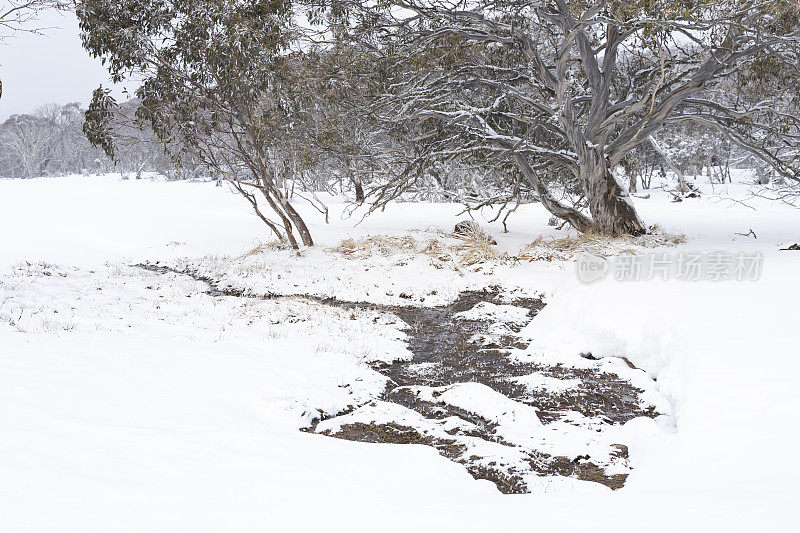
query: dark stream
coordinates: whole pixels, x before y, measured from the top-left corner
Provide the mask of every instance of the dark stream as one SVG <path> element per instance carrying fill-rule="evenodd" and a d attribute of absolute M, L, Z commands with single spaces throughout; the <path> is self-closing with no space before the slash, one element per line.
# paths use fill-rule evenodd
<path fill-rule="evenodd" d="M 607 474 L 603 465 L 586 456 L 574 458 L 516 447 L 514 452 L 523 455 L 524 461 L 505 462 L 476 454 L 474 444 L 476 437 L 495 444 L 515 447 L 495 434 L 496 425 L 477 414 L 445 403 L 421 399 L 414 391 L 419 386 L 442 387 L 459 383 L 480 383 L 516 402 L 534 407 L 541 422 L 547 425 L 575 411 L 601 425 L 617 425 L 641 416 L 654 417 L 660 414 L 640 401 L 641 391 L 620 376 L 594 368 L 578 368 L 556 365 L 517 362 L 508 356 L 511 350 L 525 348 L 526 344 L 517 333 L 524 324 L 506 323 L 507 331 L 500 334 L 490 331 L 491 322 L 455 316 L 483 302 L 526 308 L 528 321 L 545 306 L 539 298 L 503 299 L 498 287 L 462 292 L 455 301 L 445 306 L 431 307 L 388 306 L 362 302 L 349 302 L 304 295 L 250 295 L 235 289 L 219 289 L 214 280 L 192 273 L 149 264 L 136 266 L 155 272 L 184 274 L 208 284 L 212 295 L 262 298 L 266 299 L 300 297 L 345 309 L 371 309 L 394 314 L 407 324 L 408 346 L 414 358 L 389 364 L 373 363 L 373 368 L 387 377 L 387 387 L 380 399 L 413 410 L 434 423 L 455 417 L 468 422 L 469 430 L 451 429 L 445 435 L 428 433 L 422 430 L 397 423 L 353 422 L 341 424 L 335 431 L 320 429 L 320 419 L 305 430 L 354 441 L 406 444 L 421 444 L 434 447 L 444 456 L 463 465 L 477 479 L 489 479 L 504 493 L 529 492 L 526 480 L 531 476 L 560 475 L 603 484 L 613 489 L 622 488 L 628 473 Z M 535 373 L 562 380 L 579 380 L 566 391 L 531 390 L 512 379 Z M 611 453 L 622 460 L 627 459 L 627 445 L 613 443 Z"/>

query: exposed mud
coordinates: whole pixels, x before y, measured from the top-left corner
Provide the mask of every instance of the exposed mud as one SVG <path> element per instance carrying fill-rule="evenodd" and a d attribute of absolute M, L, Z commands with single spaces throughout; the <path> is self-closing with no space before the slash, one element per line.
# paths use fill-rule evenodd
<path fill-rule="evenodd" d="M 528 310 L 528 321 L 545 306 L 539 298 L 519 298 L 503 301 L 498 288 L 488 288 L 482 291 L 463 291 L 456 301 L 447 306 L 429 308 L 370 306 L 394 313 L 408 325 L 409 348 L 415 357 L 409 361 L 399 361 L 389 365 L 381 365 L 376 369 L 391 378 L 392 382 L 387 391 L 387 399 L 401 404 L 405 402 L 402 391 L 392 394 L 396 387 L 419 385 L 436 387 L 455 383 L 476 382 L 484 384 L 512 399 L 536 407 L 543 422 L 554 420 L 566 411 L 576 411 L 587 417 L 603 417 L 612 422 L 622 423 L 639 416 L 656 416 L 642 407 L 638 398 L 640 391 L 618 376 L 592 369 L 517 363 L 506 356 L 511 349 L 523 349 L 528 345 L 516 335 L 524 324 L 506 323 L 510 334 L 492 335 L 488 332 L 489 323 L 484 320 L 473 320 L 457 317 L 458 313 L 470 310 L 482 302 L 517 306 Z M 512 378 L 537 373 L 563 380 L 580 380 L 581 384 L 563 394 L 531 394 L 525 387 L 514 382 Z M 418 369 L 425 366 L 427 370 L 422 374 Z"/>
<path fill-rule="evenodd" d="M 376 369 L 391 379 L 381 400 L 401 405 L 418 413 L 429 420 L 440 421 L 456 419 L 464 421 L 463 427 L 444 430 L 451 437 L 444 439 L 418 433 L 419 437 L 408 442 L 433 446 L 444 456 L 463 464 L 476 479 L 489 479 L 504 493 L 528 492 L 525 479 L 531 474 L 565 476 L 600 483 L 616 490 L 624 485 L 628 473 L 606 473 L 607 464 L 596 464 L 590 456 L 570 457 L 554 455 L 506 442 L 494 432 L 497 425 L 480 415 L 446 403 L 422 399 L 415 392 L 419 386 L 439 388 L 458 383 L 481 383 L 513 400 L 536 408 L 540 420 L 545 424 L 561 419 L 570 412 L 577 412 L 598 424 L 620 424 L 637 417 L 658 415 L 653 409 L 643 406 L 640 397 L 641 391 L 619 376 L 592 368 L 577 368 L 536 364 L 521 364 L 508 357 L 509 350 L 525 348 L 525 344 L 516 334 L 522 324 L 507 323 L 508 334 L 490 334 L 490 321 L 459 318 L 458 313 L 470 310 L 482 302 L 509 305 L 528 309 L 528 321 L 544 306 L 540 299 L 522 298 L 503 301 L 497 288 L 464 292 L 451 305 L 431 308 L 407 307 L 377 308 L 394 313 L 408 325 L 409 347 L 414 356 L 412 360 L 376 365 Z M 395 433 L 376 430 L 382 423 L 362 424 L 343 424 L 334 430 L 322 429 L 324 433 L 340 438 L 363 441 L 368 433 L 372 442 L 401 442 L 410 438 L 408 432 L 400 441 Z M 536 373 L 577 384 L 565 391 L 530 390 L 512 379 Z M 473 442 L 475 438 L 516 448 L 522 455 L 522 460 L 493 461 L 497 451 L 481 456 Z M 627 467 L 627 445 L 614 443 L 610 454 Z"/>
<path fill-rule="evenodd" d="M 430 307 L 388 306 L 299 295 L 251 295 L 235 289 L 218 287 L 214 281 L 191 272 L 177 272 L 167 267 L 152 265 L 136 265 L 152 271 L 186 274 L 209 285 L 211 294 L 266 298 L 303 297 L 328 305 L 351 309 L 368 308 L 394 314 L 407 324 L 408 346 L 414 358 L 389 364 L 373 363 L 373 368 L 387 377 L 387 387 L 379 400 L 325 420 L 316 421 L 307 431 L 353 441 L 404 444 L 419 444 L 433 447 L 450 460 L 463 464 L 474 478 L 491 480 L 504 493 L 528 493 L 528 482 L 537 476 L 564 476 L 599 483 L 614 489 L 622 487 L 628 474 L 628 449 L 625 444 L 600 440 L 590 449 L 599 450 L 598 457 L 587 454 L 572 456 L 558 453 L 558 441 L 548 442 L 547 431 L 531 428 L 546 435 L 540 441 L 510 442 L 498 432 L 498 422 L 437 398 L 449 386 L 466 383 L 479 383 L 522 405 L 534 408 L 545 429 L 558 422 L 558 434 L 573 428 L 577 435 L 603 435 L 603 430 L 641 416 L 654 417 L 660 414 L 640 400 L 642 392 L 619 375 L 599 370 L 599 363 L 585 368 L 516 362 L 508 353 L 527 346 L 517 332 L 545 305 L 540 299 L 507 297 L 496 287 L 461 293 L 457 300 L 446 306 Z M 414 423 L 382 419 L 376 415 L 386 403 L 401 406 L 417 414 Z M 479 305 L 498 305 L 517 312 L 517 320 L 498 320 L 493 317 L 462 313 L 475 309 Z M 566 386 L 530 388 L 516 380 L 533 374 Z"/>

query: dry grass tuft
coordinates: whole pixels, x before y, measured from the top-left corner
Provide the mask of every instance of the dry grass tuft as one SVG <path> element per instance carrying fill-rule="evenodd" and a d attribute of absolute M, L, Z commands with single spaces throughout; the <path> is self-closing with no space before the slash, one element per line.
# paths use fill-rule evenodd
<path fill-rule="evenodd" d="M 434 265 L 441 266 L 448 263 L 455 268 L 475 265 L 491 261 L 507 259 L 507 254 L 498 253 L 492 246 L 494 241 L 484 233 L 476 233 L 453 238 L 443 234 L 438 238 L 430 238 L 426 240 L 417 240 L 410 236 L 397 236 L 373 235 L 358 239 L 347 238 L 328 250 L 351 259 L 363 259 L 377 255 L 387 257 L 393 255 L 402 254 L 428 257 Z"/>
<path fill-rule="evenodd" d="M 657 226 L 653 226 L 648 234 L 636 237 L 627 236 L 611 237 L 598 233 L 588 232 L 574 236 L 567 236 L 559 238 L 541 235 L 521 249 L 517 257 L 509 257 L 506 253 L 498 251 L 492 238 L 481 230 L 459 235 L 451 235 L 440 232 L 439 236 L 420 241 L 411 236 L 372 235 L 358 239 L 348 238 L 328 250 L 349 259 L 364 259 L 376 256 L 388 257 L 395 255 L 427 256 L 437 268 L 447 265 L 453 268 L 468 267 L 491 262 L 505 262 L 511 260 L 536 261 L 570 261 L 584 252 L 604 257 L 621 254 L 640 254 L 643 249 L 664 246 L 673 246 L 687 242 L 685 236 L 667 233 Z"/>
<path fill-rule="evenodd" d="M 654 224 L 647 233 L 633 238 L 634 244 L 647 248 L 652 248 L 662 246 L 675 246 L 686 243 L 688 238 L 683 234 L 672 234 L 663 230 L 659 224 Z"/>
<path fill-rule="evenodd" d="M 436 238 L 431 238 L 423 243 L 420 243 L 419 252 L 429 257 L 434 261 L 444 262 L 453 261 L 452 248 L 442 241 Z"/>
<path fill-rule="evenodd" d="M 248 257 L 262 254 L 271 251 L 291 249 L 291 245 L 287 242 L 274 240 L 266 243 L 260 243 L 250 250 L 239 256 L 235 259 L 242 259 Z"/>
<path fill-rule="evenodd" d="M 470 266 L 491 261 L 507 259 L 507 255 L 498 252 L 493 246 L 493 240 L 483 232 L 475 232 L 459 238 L 459 242 L 451 246 L 457 257 L 460 264 L 466 266 Z"/>
<path fill-rule="evenodd" d="M 361 259 L 376 255 L 387 256 L 403 252 L 415 252 L 417 249 L 417 243 L 411 236 L 403 236 L 371 235 L 365 238 L 355 239 L 349 238 L 342 241 L 337 245 L 329 249 L 331 251 L 352 259 Z"/>
<path fill-rule="evenodd" d="M 584 252 L 602 255 L 610 241 L 615 240 L 605 236 L 590 231 L 576 236 L 567 236 L 559 238 L 541 235 L 521 249 L 518 257 L 523 260 L 534 261 L 568 260 L 577 255 Z"/>
<path fill-rule="evenodd" d="M 583 253 L 587 253 L 604 257 L 621 254 L 639 254 L 641 248 L 653 248 L 661 246 L 675 246 L 686 242 L 686 235 L 665 233 L 658 225 L 653 225 L 647 234 L 634 237 L 625 235 L 615 237 L 611 237 L 595 232 L 587 232 L 574 236 L 568 236 L 560 238 L 550 237 L 541 235 L 520 250 L 518 258 L 527 261 L 537 261 L 570 260 Z"/>

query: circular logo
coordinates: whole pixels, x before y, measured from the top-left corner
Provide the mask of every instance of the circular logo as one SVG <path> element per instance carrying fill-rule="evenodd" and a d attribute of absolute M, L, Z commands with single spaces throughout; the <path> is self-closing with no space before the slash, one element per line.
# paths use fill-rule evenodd
<path fill-rule="evenodd" d="M 579 257 L 576 263 L 577 274 L 580 281 L 586 283 L 593 283 L 606 277 L 609 269 L 608 262 L 606 258 L 591 254 L 583 253 Z"/>

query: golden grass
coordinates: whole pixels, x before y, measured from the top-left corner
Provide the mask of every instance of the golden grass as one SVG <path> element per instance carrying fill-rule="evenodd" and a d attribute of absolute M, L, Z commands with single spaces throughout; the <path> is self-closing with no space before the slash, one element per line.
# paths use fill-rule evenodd
<path fill-rule="evenodd" d="M 456 269 L 460 266 L 470 266 L 495 260 L 505 259 L 508 255 L 500 253 L 492 247 L 492 239 L 484 234 L 475 233 L 451 239 L 442 233 L 440 238 L 430 238 L 426 240 L 417 240 L 410 236 L 371 235 L 367 237 L 357 239 L 347 238 L 327 251 L 352 259 L 363 259 L 377 255 L 386 257 L 398 254 L 427 256 L 432 262 L 440 264 L 451 263 Z"/>
<path fill-rule="evenodd" d="M 663 230 L 659 224 L 654 224 L 646 234 L 631 238 L 635 244 L 648 248 L 663 246 L 675 246 L 686 243 L 688 238 L 683 234 L 672 234 Z"/>
<path fill-rule="evenodd" d="M 483 233 L 476 232 L 461 237 L 457 243 L 451 247 L 456 252 L 459 263 L 466 266 L 470 266 L 491 261 L 507 259 L 507 255 L 500 253 L 493 247 L 491 238 Z"/>
<path fill-rule="evenodd" d="M 621 254 L 636 254 L 640 252 L 636 248 L 653 248 L 661 246 L 675 246 L 686 242 L 686 235 L 665 233 L 658 225 L 653 225 L 647 234 L 635 237 L 627 235 L 612 237 L 594 232 L 587 232 L 574 236 L 567 236 L 559 238 L 541 235 L 521 249 L 518 255 L 519 260 L 538 261 L 569 260 L 582 253 L 589 253 L 604 257 Z"/>
<path fill-rule="evenodd" d="M 482 231 L 477 231 L 464 235 L 450 235 L 440 232 L 437 237 L 421 240 L 408 236 L 372 235 L 357 239 L 347 238 L 327 251 L 351 259 L 364 259 L 376 256 L 390 257 L 396 255 L 427 256 L 436 267 L 449 266 L 456 269 L 492 262 L 504 262 L 512 260 L 533 261 L 570 261 L 584 252 L 604 257 L 621 254 L 639 254 L 643 249 L 664 246 L 675 246 L 686 242 L 685 235 L 668 233 L 654 225 L 647 234 L 635 237 L 629 236 L 612 237 L 594 232 L 558 237 L 540 235 L 532 242 L 522 247 L 516 257 L 510 257 L 493 245 L 493 239 Z"/>
<path fill-rule="evenodd" d="M 387 256 L 403 252 L 417 252 L 417 243 L 411 236 L 405 236 L 370 235 L 370 236 L 357 239 L 349 238 L 342 241 L 337 245 L 328 250 L 348 258 L 356 259 L 365 258 L 377 255 Z"/>
<path fill-rule="evenodd" d="M 386 257 L 397 256 L 401 264 L 410 257 L 427 257 L 436 268 L 448 267 L 457 270 L 462 267 L 470 267 L 490 262 L 502 263 L 518 261 L 568 261 L 585 252 L 604 257 L 621 254 L 642 254 L 642 249 L 664 246 L 674 246 L 687 242 L 684 235 L 667 233 L 657 225 L 652 227 L 647 234 L 635 237 L 627 236 L 611 237 L 594 232 L 558 237 L 541 235 L 521 248 L 515 257 L 499 250 L 491 237 L 478 228 L 473 232 L 461 235 L 448 234 L 442 231 L 427 234 L 426 238 L 416 238 L 411 235 L 398 236 L 377 234 L 359 238 L 348 238 L 325 250 L 348 259 L 359 260 L 377 256 Z M 240 260 L 274 251 L 290 249 L 290 245 L 277 241 L 261 243 L 235 259 Z"/>

